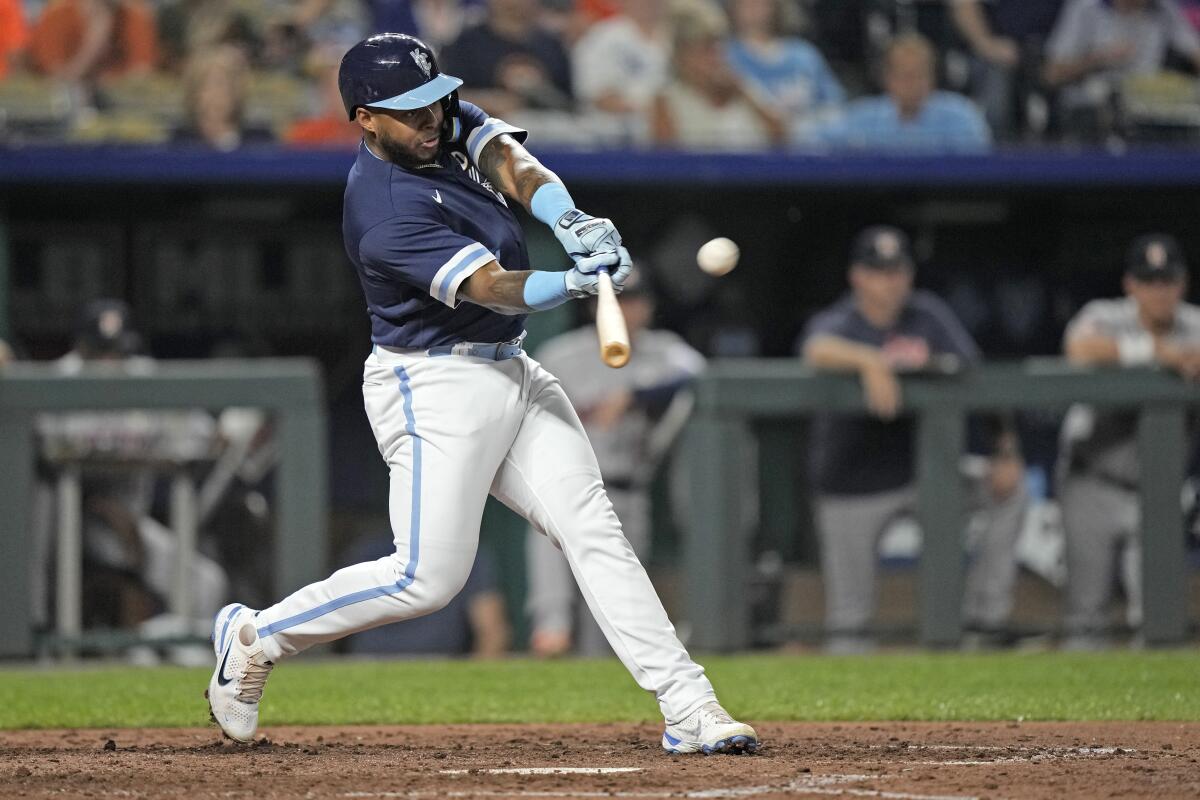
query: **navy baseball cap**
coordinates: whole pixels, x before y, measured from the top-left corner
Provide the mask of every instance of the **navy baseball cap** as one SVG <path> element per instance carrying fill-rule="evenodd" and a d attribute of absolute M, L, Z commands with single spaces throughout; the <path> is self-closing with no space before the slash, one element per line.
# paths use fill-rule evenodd
<path fill-rule="evenodd" d="M 1148 234 L 1135 240 L 1128 251 L 1126 265 L 1126 274 L 1140 281 L 1175 281 L 1187 276 L 1188 270 L 1180 246 L 1174 237 L 1164 234 Z"/>
<path fill-rule="evenodd" d="M 355 109 L 360 106 L 393 110 L 411 110 L 423 108 L 447 97 L 455 99 L 457 89 L 464 83 L 461 79 L 440 72 L 434 51 L 421 40 L 406 34 L 379 33 L 356 44 L 343 56 L 339 69 L 339 89 L 350 120 L 355 119 Z"/>
<path fill-rule="evenodd" d="M 851 249 L 851 264 L 876 269 L 889 269 L 903 267 L 913 268 L 913 262 L 909 240 L 904 232 L 892 226 L 878 225 L 866 228 L 856 236 Z"/>

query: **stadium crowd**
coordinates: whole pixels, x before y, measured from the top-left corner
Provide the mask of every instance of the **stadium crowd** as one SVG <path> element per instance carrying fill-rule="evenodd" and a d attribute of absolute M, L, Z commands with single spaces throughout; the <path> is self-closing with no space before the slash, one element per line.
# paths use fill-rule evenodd
<path fill-rule="evenodd" d="M 439 52 L 445 70 L 466 80 L 466 96 L 494 114 L 539 131 L 539 140 L 583 148 L 645 146 L 724 151 L 760 149 L 983 152 L 995 144 L 1058 142 L 1110 145 L 1146 141 L 1194 141 L 1200 128 L 1200 96 L 1195 75 L 1200 62 L 1200 0 L 331 0 L 0 0 L 0 142 L 175 142 L 224 150 L 271 141 L 294 146 L 342 146 L 358 141 L 356 129 L 345 120 L 335 89 L 337 60 L 351 44 L 376 31 L 416 33 Z"/>

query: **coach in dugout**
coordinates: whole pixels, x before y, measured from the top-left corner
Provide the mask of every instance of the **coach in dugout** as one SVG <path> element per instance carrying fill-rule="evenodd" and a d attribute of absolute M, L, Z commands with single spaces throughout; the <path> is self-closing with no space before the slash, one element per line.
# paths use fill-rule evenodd
<path fill-rule="evenodd" d="M 1107 612 L 1119 572 L 1127 602 L 1126 621 L 1135 630 L 1141 623 L 1139 467 L 1136 440 L 1137 416 L 1135 411 L 1099 411 L 1079 404 L 1068 412 L 1060 439 L 1059 492 L 1066 538 L 1067 591 L 1064 647 L 1089 650 L 1109 644 L 1111 632 Z M 1177 241 L 1169 236 L 1157 234 L 1139 238 L 1130 246 L 1124 280 L 1125 298 L 1090 301 L 1067 325 L 1064 348 L 1068 359 L 1078 364 L 1139 366 L 1160 364 L 1191 380 L 1200 379 L 1200 307 L 1182 302 L 1187 289 L 1187 268 Z"/>
<path fill-rule="evenodd" d="M 804 362 L 818 369 L 859 374 L 869 415 L 821 414 L 814 419 L 811 467 L 824 586 L 827 648 L 834 653 L 865 652 L 875 645 L 868 625 L 874 612 L 877 548 L 888 523 L 914 513 L 916 498 L 913 461 L 914 420 L 904 412 L 898 372 L 927 370 L 936 362 L 974 363 L 981 357 L 977 346 L 947 306 L 931 292 L 913 290 L 914 265 L 906 235 L 893 227 L 873 226 L 860 233 L 853 243 L 849 270 L 850 294 L 811 319 L 802 339 Z M 982 530 L 967 575 L 964 609 L 965 625 L 986 644 L 1004 643 L 1016 572 L 1014 549 L 1027 504 L 1015 434 L 1007 429 L 996 436 L 997 444 L 988 467 L 972 492 L 979 519 L 970 527 Z"/>

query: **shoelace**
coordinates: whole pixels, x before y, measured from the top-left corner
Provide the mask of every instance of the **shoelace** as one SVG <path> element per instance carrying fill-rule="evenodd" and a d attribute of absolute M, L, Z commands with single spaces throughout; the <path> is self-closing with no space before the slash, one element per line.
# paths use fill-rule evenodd
<path fill-rule="evenodd" d="M 235 699 L 247 703 L 257 703 L 261 698 L 266 680 L 273 667 L 272 663 L 259 664 L 251 659 L 247 665 L 245 673 L 240 681 L 238 694 Z"/>
<path fill-rule="evenodd" d="M 720 724 L 732 724 L 733 720 L 725 710 L 719 706 L 706 706 L 702 708 L 702 713 L 709 718 L 710 721 Z"/>

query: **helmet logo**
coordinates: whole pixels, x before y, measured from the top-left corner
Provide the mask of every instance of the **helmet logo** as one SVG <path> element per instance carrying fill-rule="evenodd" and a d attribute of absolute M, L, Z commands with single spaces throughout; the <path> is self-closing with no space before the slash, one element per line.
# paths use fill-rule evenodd
<path fill-rule="evenodd" d="M 432 66 L 428 57 L 424 52 L 419 49 L 415 49 L 411 52 L 411 56 L 417 65 L 428 79 L 430 77 Z"/>
<path fill-rule="evenodd" d="M 892 259 L 899 255 L 901 247 L 898 237 L 894 234 L 888 231 L 884 231 L 879 234 L 875 243 L 876 248 L 880 256 L 885 259 Z"/>
<path fill-rule="evenodd" d="M 1161 269 L 1165 267 L 1167 262 L 1167 254 L 1166 249 L 1160 242 L 1154 242 L 1147 248 L 1146 257 L 1146 261 L 1152 268 Z"/>

